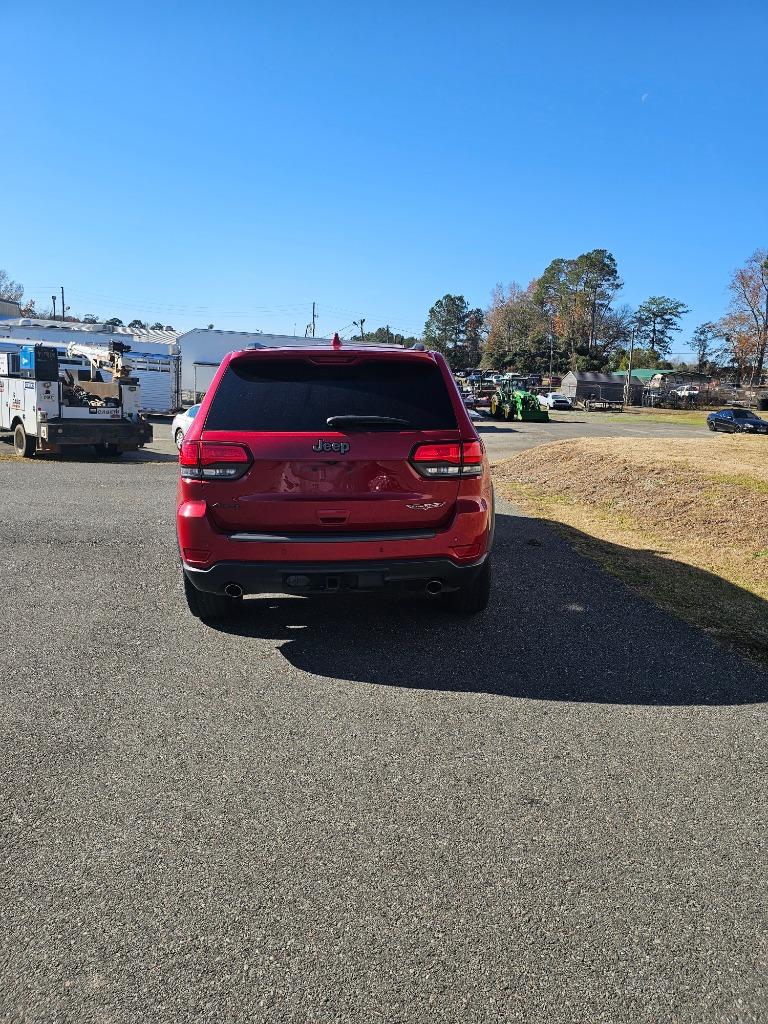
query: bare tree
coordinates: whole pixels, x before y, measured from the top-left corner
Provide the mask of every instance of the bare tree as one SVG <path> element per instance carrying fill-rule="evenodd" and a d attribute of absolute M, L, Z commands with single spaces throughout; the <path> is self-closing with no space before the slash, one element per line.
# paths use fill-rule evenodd
<path fill-rule="evenodd" d="M 30 319 L 49 320 L 53 320 L 53 311 L 51 306 L 44 306 L 38 309 L 34 299 L 32 299 L 21 305 L 20 309 L 20 313 L 22 317 Z"/>
<path fill-rule="evenodd" d="M 697 361 L 697 369 L 698 373 L 704 373 L 707 366 L 717 353 L 717 339 L 722 338 L 722 333 L 716 325 L 710 322 L 706 322 L 696 327 L 687 345 L 695 352 Z"/>
<path fill-rule="evenodd" d="M 768 343 L 768 249 L 758 249 L 748 259 L 744 265 L 735 271 L 729 284 L 731 298 L 728 312 L 721 322 L 722 333 L 728 336 L 728 342 L 734 359 L 742 373 L 749 371 L 751 383 L 759 386 L 762 376 Z"/>
<path fill-rule="evenodd" d="M 20 302 L 24 293 L 24 289 L 22 285 L 15 281 L 11 280 L 9 276 L 5 270 L 0 269 L 0 300 L 7 300 L 16 302 Z"/>

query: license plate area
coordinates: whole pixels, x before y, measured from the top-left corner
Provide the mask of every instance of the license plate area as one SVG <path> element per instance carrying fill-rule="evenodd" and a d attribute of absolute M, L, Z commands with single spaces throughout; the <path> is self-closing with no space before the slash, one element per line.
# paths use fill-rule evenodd
<path fill-rule="evenodd" d="M 343 573 L 314 572 L 288 573 L 283 575 L 283 583 L 286 590 L 307 593 L 331 593 L 341 591 L 375 590 L 383 588 L 386 582 L 384 573 L 380 571 Z"/>

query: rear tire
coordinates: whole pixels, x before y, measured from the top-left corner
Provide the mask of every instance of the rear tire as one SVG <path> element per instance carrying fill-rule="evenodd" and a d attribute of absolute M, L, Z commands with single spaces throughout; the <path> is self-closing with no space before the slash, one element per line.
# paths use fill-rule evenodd
<path fill-rule="evenodd" d="M 36 438 L 28 436 L 22 423 L 17 423 L 14 432 L 14 438 L 13 442 L 15 454 L 19 457 L 24 458 L 30 458 L 34 456 L 36 449 Z"/>
<path fill-rule="evenodd" d="M 221 621 L 232 617 L 242 609 L 242 598 L 233 598 L 228 596 L 214 594 L 198 590 L 189 580 L 184 572 L 184 590 L 188 608 L 193 615 L 205 622 Z"/>
<path fill-rule="evenodd" d="M 710 431 L 715 432 L 716 430 L 716 426 L 714 422 L 712 421 L 708 421 L 708 427 Z"/>
<path fill-rule="evenodd" d="M 182 445 L 184 437 L 184 432 L 180 428 L 176 430 L 174 438 L 177 449 L 181 450 Z"/>
<path fill-rule="evenodd" d="M 464 615 L 472 615 L 480 613 L 487 608 L 489 601 L 492 575 L 490 557 L 487 557 L 480 571 L 471 582 L 458 590 L 446 593 L 442 597 L 444 606 L 447 610 Z"/>

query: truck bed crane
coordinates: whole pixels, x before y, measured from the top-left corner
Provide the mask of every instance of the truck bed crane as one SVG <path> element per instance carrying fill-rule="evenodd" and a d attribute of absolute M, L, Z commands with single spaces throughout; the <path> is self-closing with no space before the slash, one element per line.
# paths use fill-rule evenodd
<path fill-rule="evenodd" d="M 67 353 L 70 358 L 81 357 L 88 359 L 91 365 L 91 380 L 95 379 L 96 372 L 103 369 L 111 372 L 113 382 L 125 382 L 131 375 L 132 367 L 124 355 L 130 351 L 130 345 L 117 341 L 112 341 L 107 346 L 77 342 L 70 342 L 67 347 Z"/>

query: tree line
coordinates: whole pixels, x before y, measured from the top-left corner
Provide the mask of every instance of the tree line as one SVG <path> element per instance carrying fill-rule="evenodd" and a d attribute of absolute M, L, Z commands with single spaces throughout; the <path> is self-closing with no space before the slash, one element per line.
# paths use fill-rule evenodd
<path fill-rule="evenodd" d="M 623 285 L 614 256 L 606 249 L 596 249 L 573 258 L 556 258 L 525 287 L 517 283 L 495 285 L 487 308 L 471 308 L 463 295 L 446 294 L 430 307 L 422 339 L 395 333 L 387 326 L 365 333 L 366 341 L 412 345 L 418 340 L 444 353 L 454 370 L 476 367 L 543 374 L 575 371 L 611 371 L 628 368 L 631 347 L 633 368 L 672 368 L 669 358 L 675 336 L 681 331 L 680 320 L 689 310 L 683 301 L 663 295 L 650 296 L 635 308 L 619 301 Z M 745 381 L 760 383 L 765 369 L 768 340 L 768 249 L 758 249 L 730 276 L 728 310 L 718 321 L 699 324 L 685 343 L 693 356 L 690 367 L 706 374 L 729 369 Z M 24 288 L 0 269 L 0 298 L 22 303 Z M 52 318 L 52 310 L 37 310 L 33 299 L 20 306 L 23 317 Z M 134 319 L 126 325 L 131 329 L 174 330 L 173 326 Z M 89 312 L 81 320 L 92 324 L 103 322 Z M 107 325 L 124 326 L 115 316 L 104 321 Z M 65 313 L 64 320 L 76 321 Z"/>
<path fill-rule="evenodd" d="M 670 356 L 674 338 L 681 330 L 681 317 L 690 311 L 684 302 L 665 295 L 651 295 L 635 308 L 618 301 L 623 286 L 613 254 L 598 248 L 571 259 L 556 258 L 528 286 L 496 284 L 487 309 L 471 308 L 463 295 L 445 295 L 431 306 L 424 329 L 424 342 L 444 353 L 454 370 L 473 367 L 559 374 L 569 371 L 613 371 L 628 368 L 630 347 L 633 368 L 671 368 Z M 744 380 L 759 383 L 763 375 L 768 339 L 768 250 L 758 249 L 730 277 L 728 310 L 719 321 L 699 324 L 685 343 L 694 355 L 689 367 L 708 374 L 728 367 Z"/>

